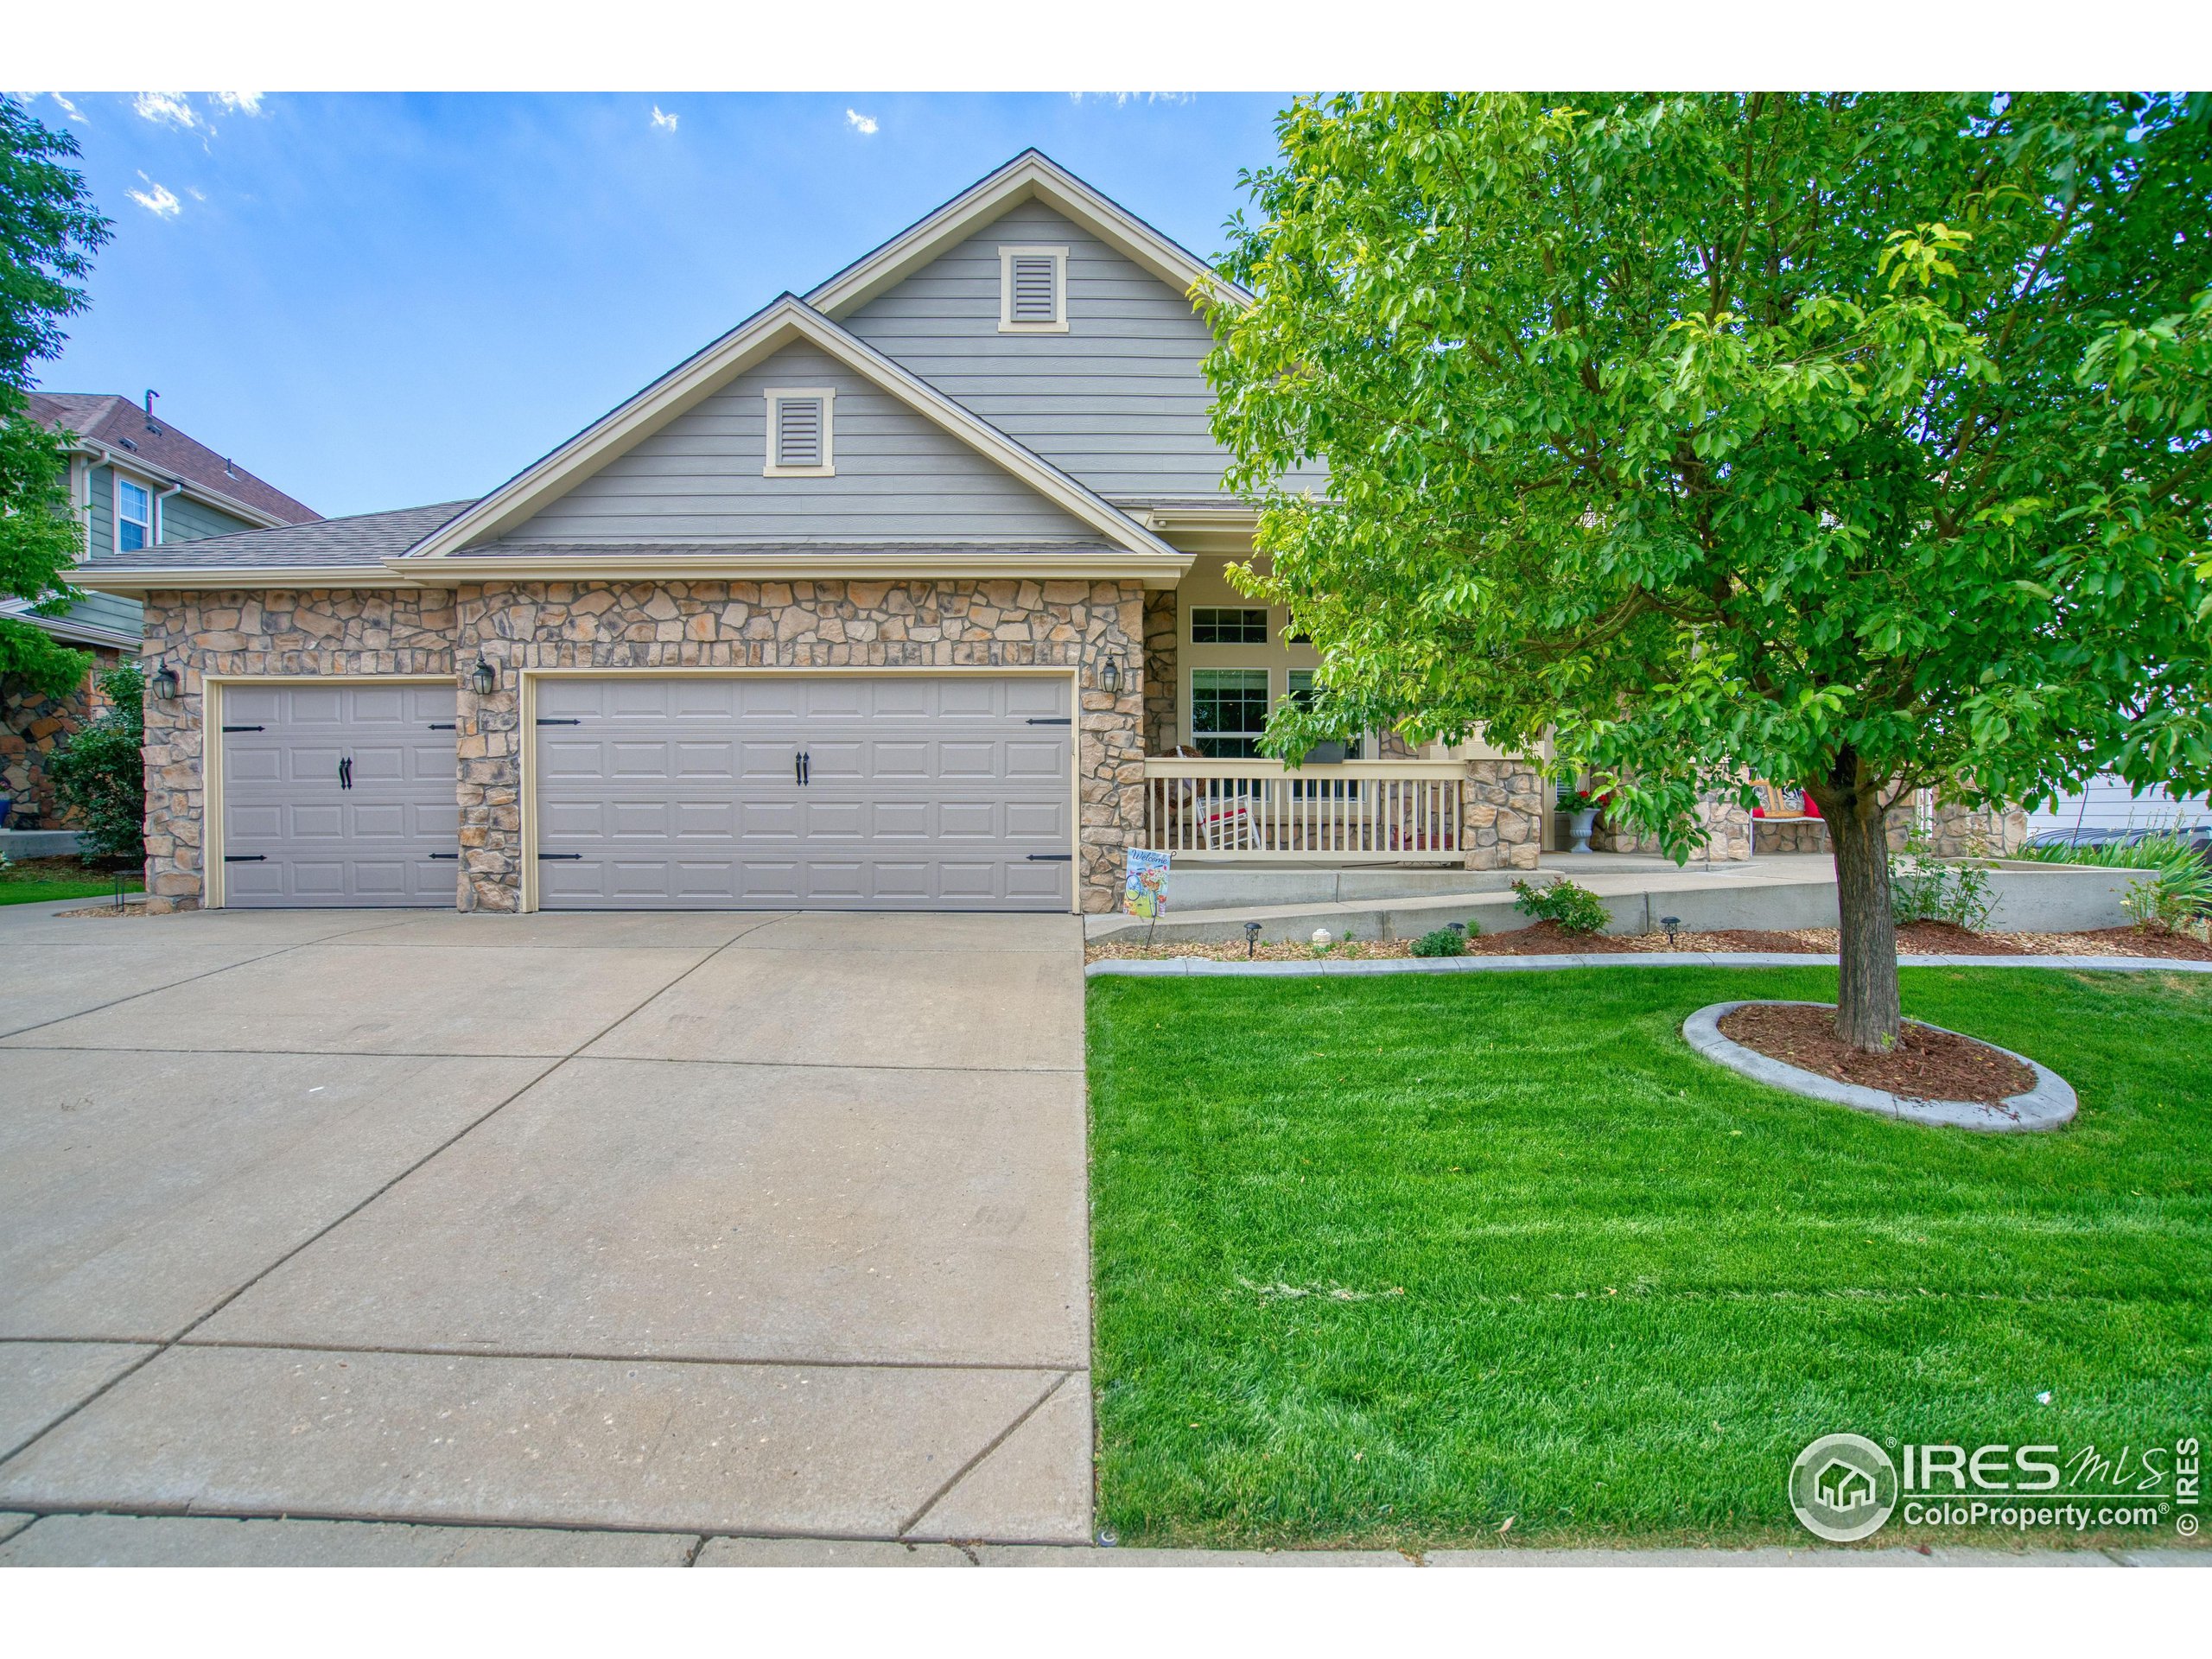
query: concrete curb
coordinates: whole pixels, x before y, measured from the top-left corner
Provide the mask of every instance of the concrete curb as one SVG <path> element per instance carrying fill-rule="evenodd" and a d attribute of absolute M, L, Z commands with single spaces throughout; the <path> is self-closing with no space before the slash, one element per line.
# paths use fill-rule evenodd
<path fill-rule="evenodd" d="M 1759 1053 L 1724 1036 L 1719 1029 L 1719 1020 L 1746 1005 L 1825 1007 L 1829 1005 L 1779 1000 L 1758 1004 L 1743 1001 L 1719 1003 L 1699 1009 L 1685 1020 L 1681 1032 L 1688 1046 L 1710 1061 L 1770 1086 L 1868 1113 L 1921 1124 L 1990 1133 L 2024 1133 L 2055 1130 L 2075 1118 L 2079 1107 L 2075 1091 L 2063 1078 L 2031 1058 L 1987 1044 L 2031 1069 L 2037 1080 L 2033 1088 L 1993 1106 L 1959 1101 L 1923 1099 L 1834 1079 Z"/>
<path fill-rule="evenodd" d="M 1085 976 L 1306 976 L 1536 971 L 1618 966 L 1661 967 L 1742 967 L 1836 966 L 1837 957 L 1827 955 L 1776 952 L 1607 952 L 1449 958 L 1396 958 L 1372 961 L 1321 959 L 1309 962 L 1223 961 L 1195 956 L 1162 959 L 1108 959 L 1086 963 Z M 2212 963 L 2177 959 L 2066 956 L 2018 956 L 1907 955 L 1897 957 L 1899 968 L 2019 968 L 2088 971 L 2212 973 Z"/>

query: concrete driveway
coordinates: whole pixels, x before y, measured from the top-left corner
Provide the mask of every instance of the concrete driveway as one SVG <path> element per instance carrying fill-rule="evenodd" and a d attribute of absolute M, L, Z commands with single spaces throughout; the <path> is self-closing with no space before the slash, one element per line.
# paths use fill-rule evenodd
<path fill-rule="evenodd" d="M 1072 1543 L 1090 1536 L 1090 1428 L 1079 925 L 1073 918 L 798 914 L 531 916 L 275 912 L 97 920 L 0 909 L 0 1511 L 309 1517 L 689 1534 Z"/>

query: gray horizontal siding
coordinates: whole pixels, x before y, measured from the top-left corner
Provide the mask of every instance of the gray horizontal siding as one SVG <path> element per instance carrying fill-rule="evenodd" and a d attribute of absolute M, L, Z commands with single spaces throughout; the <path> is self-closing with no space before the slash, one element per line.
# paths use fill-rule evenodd
<path fill-rule="evenodd" d="M 777 353 L 606 465 L 502 538 L 507 543 L 708 543 L 782 540 L 859 542 L 1096 537 L 1096 534 L 916 411 L 811 346 L 794 346 Z M 836 387 L 832 431 L 833 477 L 763 477 L 766 438 L 764 390 L 772 386 Z"/>
<path fill-rule="evenodd" d="M 1032 200 L 1012 210 L 842 321 L 850 331 L 1103 495 L 1116 497 L 1206 495 L 1218 491 L 1229 457 L 1210 435 L 1211 395 L 1199 366 L 1212 339 L 1186 296 L 1051 209 Z M 1066 334 L 1000 334 L 1000 245 L 1009 244 L 1065 245 L 1069 250 Z"/>
<path fill-rule="evenodd" d="M 161 515 L 161 539 L 165 543 L 187 541 L 232 534 L 258 527 L 251 523 L 201 502 L 191 501 L 181 494 L 175 494 L 162 501 Z"/>

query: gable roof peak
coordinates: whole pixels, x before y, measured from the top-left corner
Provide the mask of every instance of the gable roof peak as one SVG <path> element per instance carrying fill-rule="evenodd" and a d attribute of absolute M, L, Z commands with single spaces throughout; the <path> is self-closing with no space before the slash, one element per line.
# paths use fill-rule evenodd
<path fill-rule="evenodd" d="M 805 302 L 834 321 L 844 318 L 969 235 L 1026 200 L 1040 200 L 1181 292 L 1203 285 L 1235 303 L 1249 302 L 1249 295 L 1198 257 L 1032 145 L 805 296 Z"/>

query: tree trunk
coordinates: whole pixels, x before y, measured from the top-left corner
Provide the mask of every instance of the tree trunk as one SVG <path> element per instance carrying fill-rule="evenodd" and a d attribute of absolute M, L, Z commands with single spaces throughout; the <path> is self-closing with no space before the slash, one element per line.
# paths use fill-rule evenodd
<path fill-rule="evenodd" d="M 1831 838 L 1840 923 L 1840 977 L 1836 1030 L 1839 1039 L 1866 1052 L 1887 1052 L 1896 1046 L 1900 1032 L 1901 1013 L 1886 830 L 1879 782 L 1867 778 L 1856 756 L 1846 751 L 1827 778 L 1808 787 L 1826 821 Z"/>

